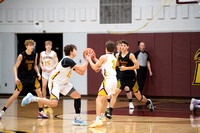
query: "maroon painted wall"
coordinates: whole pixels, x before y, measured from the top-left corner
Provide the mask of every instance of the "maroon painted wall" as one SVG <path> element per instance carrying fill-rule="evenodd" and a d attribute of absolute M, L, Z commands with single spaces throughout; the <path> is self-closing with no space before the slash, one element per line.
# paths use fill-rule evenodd
<path fill-rule="evenodd" d="M 149 77 L 148 73 L 146 83 L 144 89 L 144 95 L 151 96 L 167 96 L 196 97 L 200 97 L 200 86 L 192 86 L 192 82 L 194 74 L 195 66 L 194 55 L 196 51 L 200 48 L 200 32 L 192 33 L 189 32 L 185 33 L 137 33 L 125 35 L 98 34 L 88 34 L 88 46 L 94 49 L 98 58 L 103 54 L 105 54 L 105 47 L 104 45 L 107 40 L 111 40 L 115 42 L 122 39 L 127 40 L 130 44 L 130 51 L 134 53 L 138 50 L 137 41 L 144 41 L 146 44 L 146 49 L 150 55 L 150 59 L 153 73 L 153 77 Z M 89 66 L 88 71 L 88 94 L 97 94 L 98 90 L 103 79 L 102 75 L 99 73 L 95 73 Z M 121 95 L 125 95 L 124 91 Z"/>

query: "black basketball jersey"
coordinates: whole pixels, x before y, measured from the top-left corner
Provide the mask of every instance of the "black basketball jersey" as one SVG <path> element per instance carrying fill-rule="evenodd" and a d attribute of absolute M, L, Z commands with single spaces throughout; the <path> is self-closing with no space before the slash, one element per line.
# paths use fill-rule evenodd
<path fill-rule="evenodd" d="M 31 55 L 28 55 L 25 51 L 21 53 L 22 55 L 22 60 L 20 66 L 18 68 L 18 75 L 19 79 L 21 77 L 25 77 L 26 75 L 30 75 L 35 76 L 36 74 L 35 69 L 34 71 L 34 66 L 35 62 L 36 54 L 35 52 L 32 52 Z"/>
<path fill-rule="evenodd" d="M 128 54 L 124 57 L 122 57 L 122 53 L 120 51 L 118 59 L 119 63 L 119 66 L 123 66 L 127 67 L 134 66 L 134 63 L 129 59 L 130 53 L 129 51 Z M 119 76 L 121 81 L 122 80 L 124 79 L 127 80 L 131 79 L 129 80 L 135 79 L 135 71 L 133 70 L 128 70 L 124 71 L 120 71 L 120 76 Z"/>

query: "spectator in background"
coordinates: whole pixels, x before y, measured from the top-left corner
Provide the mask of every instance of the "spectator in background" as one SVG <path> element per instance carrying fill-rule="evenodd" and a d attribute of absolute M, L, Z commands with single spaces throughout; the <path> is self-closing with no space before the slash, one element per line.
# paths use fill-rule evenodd
<path fill-rule="evenodd" d="M 137 79 L 139 87 L 141 94 L 143 94 L 143 88 L 145 83 L 147 70 L 148 68 L 149 74 L 151 77 L 153 74 L 151 68 L 150 60 L 149 55 L 147 51 L 145 51 L 145 43 L 141 41 L 138 41 L 138 44 L 139 50 L 134 54 L 138 62 L 140 67 L 135 71 L 137 76 Z"/>

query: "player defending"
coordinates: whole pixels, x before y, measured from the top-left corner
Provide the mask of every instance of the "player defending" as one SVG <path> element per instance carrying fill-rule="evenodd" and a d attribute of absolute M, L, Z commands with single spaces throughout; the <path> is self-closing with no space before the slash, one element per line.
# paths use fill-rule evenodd
<path fill-rule="evenodd" d="M 106 120 L 104 116 L 105 110 L 106 112 L 107 103 L 107 99 L 110 95 L 114 94 L 115 90 L 117 86 L 116 72 L 115 69 L 116 63 L 116 59 L 114 55 L 113 54 L 115 47 L 115 46 L 114 42 L 110 41 L 109 41 L 105 43 L 106 47 L 106 54 L 101 56 L 98 61 L 94 64 L 91 59 L 91 56 L 86 56 L 86 58 L 90 64 L 93 70 L 95 70 L 95 71 L 100 67 L 102 68 L 102 72 L 104 77 L 104 80 L 101 85 L 99 90 L 98 95 L 96 99 L 96 121 L 88 127 L 94 128 L 95 127 L 102 126 L 103 124 Z"/>
<path fill-rule="evenodd" d="M 0 113 L 0 118 L 1 120 L 2 116 L 6 110 L 18 96 L 22 90 L 23 89 L 30 89 L 29 91 L 35 90 L 35 93 L 36 91 L 38 97 L 42 97 L 42 94 L 39 81 L 41 78 L 37 65 L 37 60 L 38 56 L 37 53 L 33 52 L 33 50 L 35 42 L 32 40 L 26 40 L 25 43 L 26 50 L 20 54 L 19 55 L 17 59 L 16 63 L 13 69 L 14 70 L 14 74 L 15 80 L 16 88 L 13 94 L 8 100 L 6 104 Z M 43 113 L 43 107 L 42 103 L 38 103 L 39 107 L 38 119 L 39 118 L 48 118 L 48 116 Z M 38 76 L 38 80 L 37 78 Z"/>
<path fill-rule="evenodd" d="M 117 66 L 119 66 L 120 72 L 120 82 L 121 86 L 119 90 L 119 88 L 117 88 L 115 93 L 112 97 L 111 99 L 110 106 L 109 110 L 106 111 L 106 117 L 110 119 L 112 118 L 112 111 L 117 99 L 117 97 L 120 93 L 127 85 L 129 89 L 130 87 L 130 91 L 133 91 L 135 95 L 138 100 L 143 102 L 146 103 L 147 106 L 152 113 L 154 110 L 153 104 L 152 103 L 150 99 L 146 99 L 146 97 L 140 94 L 139 88 L 135 77 L 135 73 L 134 70 L 139 68 L 139 65 L 134 55 L 128 51 L 129 46 L 128 42 L 124 41 L 122 41 L 121 48 L 121 52 L 117 54 L 116 53 L 117 62 Z M 126 91 L 128 91 L 127 89 Z"/>
<path fill-rule="evenodd" d="M 70 45 L 66 45 L 64 48 L 64 52 L 66 56 L 61 59 L 56 68 L 52 73 L 49 80 L 48 86 L 50 90 L 50 99 L 42 98 L 37 97 L 32 95 L 31 93 L 27 94 L 27 96 L 23 98 L 21 105 L 24 106 L 27 104 L 29 104 L 31 102 L 36 102 L 41 103 L 47 105 L 51 107 L 55 107 L 57 106 L 59 101 L 59 97 L 60 93 L 64 95 L 67 95 L 73 98 L 74 100 L 74 106 L 76 114 L 74 117 L 73 125 L 82 126 L 87 126 L 87 123 L 81 120 L 80 112 L 81 104 L 81 95 L 77 92 L 72 84 L 68 82 L 73 70 L 79 74 L 82 75 L 84 75 L 88 65 L 88 63 L 89 62 L 85 61 L 82 66 L 77 65 L 73 60 L 76 57 L 77 53 L 77 49 L 75 45 L 71 44 Z"/>
<path fill-rule="evenodd" d="M 128 87 L 127 85 L 124 89 L 125 89 L 127 97 L 129 101 L 129 114 L 132 114 L 134 109 L 134 106 L 132 100 L 132 93 Z M 116 46 L 117 50 L 118 51 L 114 52 L 114 56 L 116 57 L 116 54 L 121 52 L 121 47 L 122 41 L 120 40 L 116 42 Z M 116 66 L 117 78 L 117 88 L 120 88 L 120 71 L 118 66 Z M 108 97 L 108 104 L 107 108 L 109 109 L 110 101 L 111 97 Z"/>
<path fill-rule="evenodd" d="M 40 66 L 42 70 L 42 91 L 43 97 L 47 98 L 46 97 L 46 92 L 48 80 L 51 73 L 56 67 L 58 63 L 58 58 L 56 52 L 55 53 L 52 49 L 51 51 L 52 47 L 52 42 L 50 41 L 46 41 L 45 44 L 45 48 L 46 50 L 41 52 L 40 55 Z"/>

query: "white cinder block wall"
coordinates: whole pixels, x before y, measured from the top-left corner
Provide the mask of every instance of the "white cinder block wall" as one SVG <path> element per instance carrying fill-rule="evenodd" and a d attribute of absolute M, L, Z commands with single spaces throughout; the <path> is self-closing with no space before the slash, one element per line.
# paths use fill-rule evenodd
<path fill-rule="evenodd" d="M 36 0 L 32 1 L 28 0 L 6 0 L 0 4 L 0 53 L 0 75 L 0 93 L 12 93 L 14 89 L 14 81 L 12 69 L 15 63 L 17 55 L 16 45 L 17 45 L 15 34 L 18 33 L 40 33 L 44 32 L 51 33 L 63 33 L 63 41 L 64 45 L 70 43 L 76 43 L 78 47 L 78 55 L 76 61 L 82 60 L 82 52 L 87 46 L 87 33 L 106 33 L 109 31 L 123 32 L 134 31 L 141 28 L 138 32 L 182 32 L 191 31 L 193 32 L 200 31 L 200 6 L 197 4 L 192 4 L 176 5 L 175 0 L 132 0 L 132 24 L 100 24 L 99 15 L 99 8 L 100 0 L 57 0 L 59 1 L 51 0 Z M 87 84 L 86 75 L 83 77 L 74 74 L 71 80 L 76 88 L 81 88 L 80 92 L 83 94 L 87 94 Z M 4 87 L 6 82 L 9 87 Z M 81 82 L 74 82 L 78 79 Z M 37 21 L 40 25 L 35 25 Z M 5 57 L 10 59 L 4 59 Z"/>

